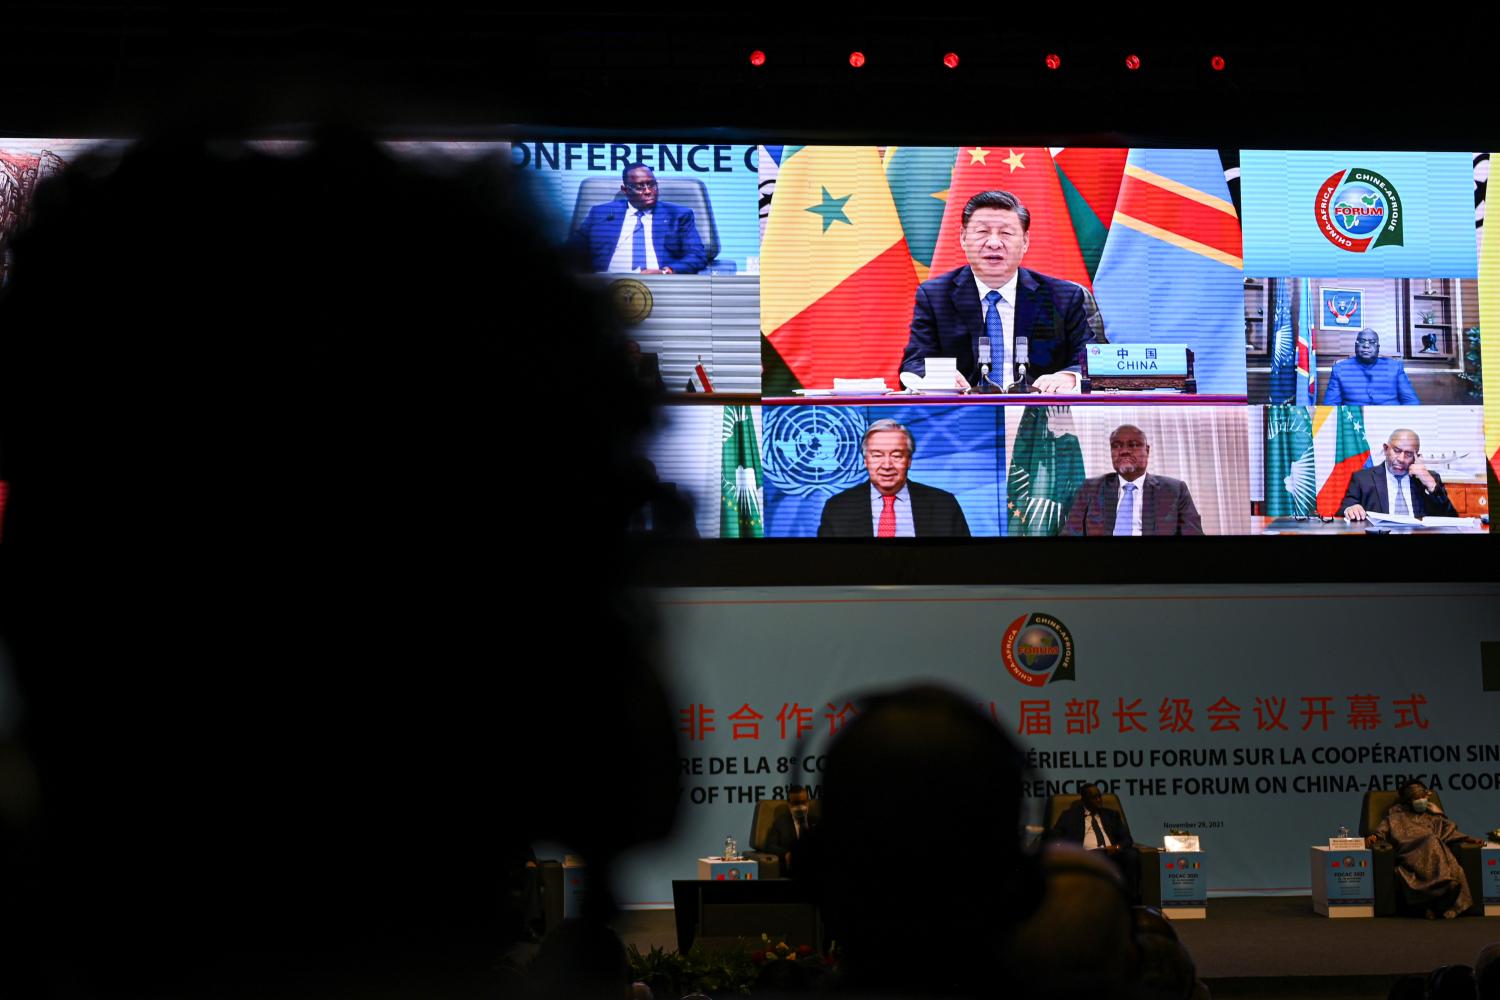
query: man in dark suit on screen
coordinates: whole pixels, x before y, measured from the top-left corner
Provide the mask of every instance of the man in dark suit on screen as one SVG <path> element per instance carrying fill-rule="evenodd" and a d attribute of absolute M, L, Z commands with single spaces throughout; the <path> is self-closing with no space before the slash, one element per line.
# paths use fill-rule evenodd
<path fill-rule="evenodd" d="M 1080 787 L 1080 799 L 1061 814 L 1056 824 L 1046 833 L 1046 839 L 1064 841 L 1081 845 L 1087 850 L 1101 852 L 1121 870 L 1127 891 L 1134 900 L 1139 891 L 1140 859 L 1124 817 L 1118 811 L 1105 807 L 1101 790 L 1097 785 L 1089 784 Z"/>
<path fill-rule="evenodd" d="M 658 200 L 658 185 L 651 168 L 636 162 L 623 170 L 619 199 L 595 206 L 568 241 L 573 254 L 587 257 L 590 269 L 597 272 L 635 272 L 653 274 L 695 274 L 707 265 L 707 252 L 697 230 L 693 211 L 689 208 Z"/>
<path fill-rule="evenodd" d="M 875 420 L 864 433 L 862 451 L 870 480 L 829 498 L 823 509 L 817 537 L 925 537 L 948 536 L 968 537 L 970 533 L 962 509 L 952 493 L 908 480 L 908 474 L 914 453 L 914 439 L 909 429 L 892 419 Z"/>
<path fill-rule="evenodd" d="M 1420 519 L 1429 516 L 1459 516 L 1437 474 L 1427 470 L 1420 457 L 1420 439 L 1413 430 L 1397 428 L 1382 446 L 1385 460 L 1382 465 L 1358 471 L 1351 478 L 1340 507 L 1345 517 L 1352 521 L 1366 521 L 1368 512 L 1406 514 Z"/>
<path fill-rule="evenodd" d="M 1116 472 L 1085 481 L 1075 496 L 1062 534 L 1068 536 L 1139 535 L 1203 535 L 1201 520 L 1186 484 L 1176 478 L 1146 474 L 1150 448 L 1145 432 L 1132 425 L 1120 425 L 1110 435 L 1111 461 Z"/>
<path fill-rule="evenodd" d="M 959 373 L 972 384 L 979 382 L 978 338 L 989 337 L 993 361 L 991 379 L 1002 387 L 1013 380 L 1016 334 L 1024 334 L 1029 340 L 1029 372 L 1034 390 L 1050 393 L 1075 393 L 1081 380 L 1079 357 L 1085 345 L 1096 338 L 1090 318 L 1098 313 L 1083 286 L 1019 267 L 1029 245 L 1030 213 L 1012 193 L 997 190 L 977 193 L 964 207 L 960 242 L 970 264 L 923 282 L 917 292 L 909 338 L 900 369 L 925 376 L 927 357 L 953 357 Z M 1101 320 L 1098 341 L 1103 341 Z"/>

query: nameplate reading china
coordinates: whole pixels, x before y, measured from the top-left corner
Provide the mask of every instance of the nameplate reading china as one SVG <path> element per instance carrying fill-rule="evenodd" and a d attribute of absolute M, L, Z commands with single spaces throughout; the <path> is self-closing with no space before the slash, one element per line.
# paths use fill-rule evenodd
<path fill-rule="evenodd" d="M 1183 344 L 1088 344 L 1083 354 L 1084 382 L 1088 391 L 1168 389 L 1189 393 L 1196 392 L 1192 352 Z"/>

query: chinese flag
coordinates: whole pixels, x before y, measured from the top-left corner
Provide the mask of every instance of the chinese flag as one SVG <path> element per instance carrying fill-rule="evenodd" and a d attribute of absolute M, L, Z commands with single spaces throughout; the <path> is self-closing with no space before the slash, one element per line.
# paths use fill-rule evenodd
<path fill-rule="evenodd" d="M 1047 148 L 994 146 L 959 148 L 938 241 L 929 273 L 937 275 L 962 266 L 968 261 L 959 242 L 963 210 L 970 197 L 984 190 L 1005 190 L 1016 196 L 1030 213 L 1029 248 L 1020 266 L 1055 277 L 1072 280 L 1092 289 L 1092 282 L 1076 237 L 1069 208 L 1056 167 Z"/>

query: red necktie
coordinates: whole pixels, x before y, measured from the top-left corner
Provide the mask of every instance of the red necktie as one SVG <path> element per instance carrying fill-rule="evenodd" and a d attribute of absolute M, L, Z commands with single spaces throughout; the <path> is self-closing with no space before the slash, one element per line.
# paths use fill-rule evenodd
<path fill-rule="evenodd" d="M 896 498 L 894 495 L 882 495 L 883 506 L 878 523 L 877 537 L 888 538 L 896 536 L 896 520 L 894 506 Z"/>

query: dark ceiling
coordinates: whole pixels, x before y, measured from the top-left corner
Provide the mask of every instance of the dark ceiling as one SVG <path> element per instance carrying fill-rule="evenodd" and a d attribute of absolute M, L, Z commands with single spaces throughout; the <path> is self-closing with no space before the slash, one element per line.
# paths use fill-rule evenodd
<path fill-rule="evenodd" d="M 340 17 L 266 5 L 237 5 L 183 13 L 160 6 L 94 4 L 8 7 L 0 32 L 0 64 L 5 67 L 0 132 L 15 134 L 120 134 L 174 117 L 278 127 L 335 115 L 414 134 L 495 133 L 513 123 L 576 132 L 625 127 L 658 131 L 724 129 L 780 139 L 874 136 L 905 142 L 983 131 L 1077 143 L 1090 137 L 1168 142 L 1190 138 L 1203 144 L 1386 148 L 1486 148 L 1494 128 L 1475 99 L 1484 52 L 1456 27 L 1399 37 L 1384 28 L 1299 26 L 1271 15 L 1245 16 L 1213 29 L 1183 30 L 1072 23 L 1086 16 L 1069 12 L 1048 29 L 1007 30 L 996 16 L 779 19 L 775 14 L 687 15 L 660 9 L 634 16 L 561 9 L 506 11 L 383 5 Z M 757 47 L 768 54 L 765 67 L 752 69 L 747 55 Z M 1048 52 L 1062 57 L 1056 73 L 1042 65 Z M 961 57 L 956 71 L 941 65 L 949 50 Z M 862 69 L 847 65 L 856 48 L 867 56 Z M 1227 60 L 1223 73 L 1209 68 L 1214 54 Z M 1130 53 L 1142 60 L 1138 72 L 1124 68 Z"/>

